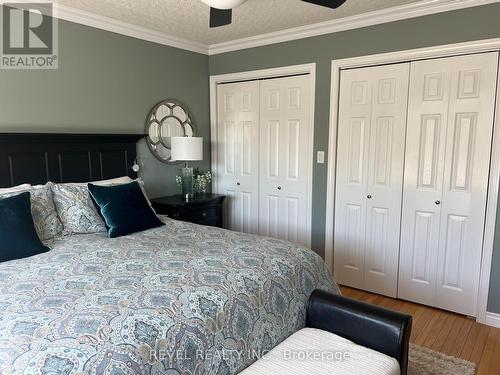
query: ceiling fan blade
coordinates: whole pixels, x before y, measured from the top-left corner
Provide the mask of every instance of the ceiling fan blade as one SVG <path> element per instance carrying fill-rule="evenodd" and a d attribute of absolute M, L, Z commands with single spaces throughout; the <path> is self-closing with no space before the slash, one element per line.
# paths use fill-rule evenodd
<path fill-rule="evenodd" d="M 347 1 L 345 0 L 301 0 L 312 4 L 313 4 L 326 7 L 333 9 L 335 9 L 339 7 Z"/>
<path fill-rule="evenodd" d="M 231 24 L 232 20 L 232 10 L 230 9 L 219 9 L 211 7 L 210 10 L 210 27 L 213 28 Z"/>

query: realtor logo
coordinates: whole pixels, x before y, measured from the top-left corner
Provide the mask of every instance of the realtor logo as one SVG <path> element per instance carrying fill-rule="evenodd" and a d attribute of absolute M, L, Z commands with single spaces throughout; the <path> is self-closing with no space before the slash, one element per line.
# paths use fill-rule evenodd
<path fill-rule="evenodd" d="M 58 45 L 57 20 L 54 16 L 53 10 L 53 6 L 51 2 L 44 1 L 27 3 L 21 2 L 4 2 L 0 3 L 1 36 L 0 67 L 3 69 L 58 69 Z"/>

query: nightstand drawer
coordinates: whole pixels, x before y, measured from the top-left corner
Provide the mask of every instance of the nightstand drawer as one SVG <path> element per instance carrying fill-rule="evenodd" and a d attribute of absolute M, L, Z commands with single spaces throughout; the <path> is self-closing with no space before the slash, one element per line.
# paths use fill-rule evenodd
<path fill-rule="evenodd" d="M 183 216 L 189 221 L 196 219 L 197 220 L 201 220 L 216 219 L 218 215 L 218 209 L 215 207 L 204 207 L 197 210 L 186 210 L 184 215 L 181 216 Z"/>
<path fill-rule="evenodd" d="M 181 196 L 173 196 L 154 199 L 152 200 L 153 206 L 158 214 L 168 215 L 170 218 L 202 225 L 223 227 L 223 212 L 222 205 L 224 200 L 224 196 L 209 194 L 187 202 L 183 200 Z"/>
<path fill-rule="evenodd" d="M 194 218 L 190 220 L 185 220 L 192 223 L 201 225 L 210 226 L 219 226 L 219 225 L 217 217 L 214 217 L 210 218 Z"/>
<path fill-rule="evenodd" d="M 167 212 L 166 213 L 165 211 L 160 214 L 165 214 L 170 218 L 178 220 L 182 220 L 182 216 L 180 212 L 179 211 Z"/>

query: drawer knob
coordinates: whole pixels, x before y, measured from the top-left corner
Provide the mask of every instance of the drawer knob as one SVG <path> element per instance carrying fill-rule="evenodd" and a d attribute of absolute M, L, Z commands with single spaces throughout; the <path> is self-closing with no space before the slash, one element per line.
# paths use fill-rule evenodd
<path fill-rule="evenodd" d="M 278 190 L 282 190 L 282 187 L 280 186 L 277 187 Z"/>
<path fill-rule="evenodd" d="M 240 186 L 241 185 L 240 182 L 237 182 L 237 186 Z"/>
<path fill-rule="evenodd" d="M 442 203 L 438 200 L 436 200 L 435 203 L 436 205 L 440 205 Z"/>
<path fill-rule="evenodd" d="M 367 199 L 372 199 L 372 195 L 367 195 Z"/>

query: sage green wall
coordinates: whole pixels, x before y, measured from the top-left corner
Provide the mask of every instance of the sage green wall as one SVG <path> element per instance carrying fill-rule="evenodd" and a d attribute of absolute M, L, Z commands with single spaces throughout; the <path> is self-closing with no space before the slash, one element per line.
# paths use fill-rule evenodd
<path fill-rule="evenodd" d="M 180 100 L 191 110 L 200 136 L 206 140 L 204 168 L 210 168 L 209 135 L 208 56 L 173 48 L 64 21 L 59 22 L 59 69 L 54 71 L 44 70 L 0 70 L 0 132 L 60 132 L 83 133 L 143 133 L 145 120 L 148 112 L 159 100 L 170 98 Z M 142 140 L 138 147 L 140 160 L 144 165 L 141 172 L 149 194 L 154 197 L 177 192 L 174 179 L 179 166 L 168 166 L 156 160 Z"/>
<path fill-rule="evenodd" d="M 211 75 L 315 62 L 317 71 L 314 149 L 328 151 L 328 134 L 330 103 L 330 89 L 331 61 L 336 59 L 460 42 L 466 41 L 500 37 L 500 3 L 422 17 L 331 34 L 211 56 L 209 60 Z M 312 248 L 321 255 L 324 255 L 325 213 L 327 175 L 327 165 L 315 164 L 313 172 L 313 197 Z M 489 306 L 492 311 L 500 312 L 500 239 L 496 244 Z"/>
<path fill-rule="evenodd" d="M 500 14 L 500 3 L 412 19 L 305 39 L 207 57 L 203 55 L 132 38 L 60 20 L 59 33 L 59 69 L 54 71 L 12 71 L 0 70 L 0 132 L 142 133 L 147 111 L 158 101 L 172 97 L 186 103 L 193 115 L 199 135 L 205 138 L 205 161 L 199 165 L 206 169 L 210 166 L 209 133 L 209 100 L 208 75 L 314 62 L 317 62 L 315 149 L 327 151 L 330 98 L 330 63 L 334 59 L 473 40 L 500 37 L 498 18 Z M 142 173 L 149 194 L 153 197 L 176 192 L 173 179 L 178 167 L 165 165 L 155 159 L 141 141 L 138 146 L 138 154 L 143 166 Z M 324 229 L 327 165 L 314 164 L 313 233 L 312 248 L 324 256 Z M 489 310 L 500 313 L 500 237 L 495 242 Z M 500 234 L 500 215 L 497 233 Z"/>

